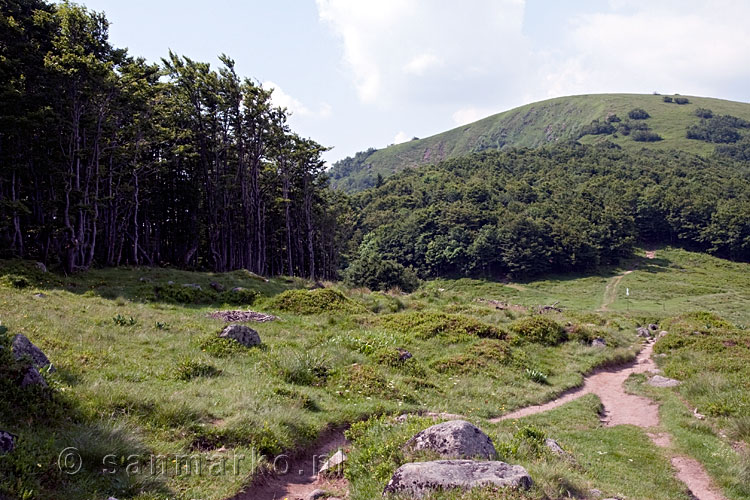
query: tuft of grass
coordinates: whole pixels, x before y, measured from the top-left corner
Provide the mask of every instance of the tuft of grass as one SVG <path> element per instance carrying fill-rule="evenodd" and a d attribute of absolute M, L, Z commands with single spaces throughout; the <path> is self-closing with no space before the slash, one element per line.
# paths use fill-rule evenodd
<path fill-rule="evenodd" d="M 421 339 L 430 339 L 437 336 L 452 341 L 462 341 L 477 337 L 483 338 L 502 339 L 506 337 L 506 333 L 494 326 L 486 324 L 470 316 L 458 314 L 448 314 L 440 312 L 422 311 L 409 311 L 402 313 L 383 316 L 380 321 L 383 327 L 408 335 L 413 335 Z"/>
<path fill-rule="evenodd" d="M 219 375 L 222 372 L 212 365 L 196 360 L 188 359 L 180 362 L 175 369 L 175 377 L 177 380 L 186 381 L 201 377 L 214 377 Z"/>
<path fill-rule="evenodd" d="M 517 335 L 518 340 L 550 346 L 555 346 L 567 340 L 567 335 L 563 327 L 556 321 L 548 317 L 537 315 L 519 319 L 510 325 L 510 330 Z"/>

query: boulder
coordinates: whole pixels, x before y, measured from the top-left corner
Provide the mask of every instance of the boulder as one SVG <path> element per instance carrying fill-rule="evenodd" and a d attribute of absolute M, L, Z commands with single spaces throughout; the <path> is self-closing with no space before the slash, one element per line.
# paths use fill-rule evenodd
<path fill-rule="evenodd" d="M 46 294 L 40 292 L 33 295 L 34 298 L 38 299 L 45 298 L 46 296 Z"/>
<path fill-rule="evenodd" d="M 472 458 L 495 459 L 497 454 L 490 438 L 476 426 L 464 420 L 453 420 L 432 426 L 418 433 L 407 442 L 405 447 L 410 450 L 427 450 L 435 452 L 443 458 L 451 458 L 455 459 Z"/>
<path fill-rule="evenodd" d="M 183 287 L 188 288 L 199 290 L 202 290 L 202 288 L 199 284 L 193 283 L 187 283 L 182 285 Z"/>
<path fill-rule="evenodd" d="M 35 264 L 38 270 L 39 270 L 43 273 L 47 273 L 48 272 L 47 268 L 45 264 L 41 262 L 36 262 L 36 264 Z"/>
<path fill-rule="evenodd" d="M 14 450 L 15 446 L 15 439 L 14 435 L 6 431 L 0 431 L 0 454 L 5 454 L 9 453 Z"/>
<path fill-rule="evenodd" d="M 258 332 L 244 325 L 232 324 L 225 327 L 218 336 L 225 338 L 229 338 L 247 347 L 253 347 L 261 344 L 261 340 Z"/>
<path fill-rule="evenodd" d="M 600 337 L 597 337 L 592 341 L 591 346 L 593 347 L 597 347 L 601 348 L 606 347 L 606 340 Z"/>
<path fill-rule="evenodd" d="M 27 370 L 21 382 L 21 387 L 24 388 L 31 385 L 39 385 L 43 387 L 47 387 L 47 383 L 41 375 L 33 365 L 30 365 Z"/>
<path fill-rule="evenodd" d="M 231 289 L 231 292 L 235 293 L 240 292 L 245 290 L 245 288 L 243 287 L 235 287 Z"/>
<path fill-rule="evenodd" d="M 321 489 L 316 489 L 310 493 L 306 496 L 305 500 L 321 500 L 329 497 L 326 491 Z"/>
<path fill-rule="evenodd" d="M 668 332 L 663 330 L 661 331 L 660 331 L 657 337 L 658 338 L 662 338 L 669 334 L 668 333 Z"/>
<path fill-rule="evenodd" d="M 654 387 L 673 387 L 678 386 L 682 383 L 677 380 L 661 376 L 662 375 L 655 375 L 648 380 L 648 384 Z"/>
<path fill-rule="evenodd" d="M 223 292 L 225 289 L 225 287 L 219 283 L 217 282 L 211 282 L 210 285 L 216 292 Z"/>
<path fill-rule="evenodd" d="M 637 331 L 639 337 L 649 338 L 651 335 L 650 331 L 645 327 L 638 327 L 636 331 Z"/>
<path fill-rule="evenodd" d="M 400 494 L 406 497 L 419 499 L 436 490 L 447 490 L 456 489 L 469 490 L 475 487 L 492 486 L 529 489 L 532 483 L 531 477 L 523 467 L 498 461 L 448 460 L 408 463 L 403 465 L 396 470 L 384 490 L 383 495 L 394 494 Z"/>
<path fill-rule="evenodd" d="M 46 355 L 25 336 L 21 334 L 16 334 L 12 341 L 11 350 L 16 360 L 20 360 L 26 357 L 30 358 L 34 367 L 37 369 L 47 368 L 48 371 L 54 371 L 54 368 Z"/>
<path fill-rule="evenodd" d="M 324 462 L 319 471 L 319 474 L 323 474 L 342 471 L 343 465 L 347 460 L 347 456 L 342 450 L 338 450 L 337 452 Z"/>
<path fill-rule="evenodd" d="M 658 330 L 658 326 L 655 324 L 649 324 L 648 327 L 649 330 L 652 331 L 656 331 Z"/>

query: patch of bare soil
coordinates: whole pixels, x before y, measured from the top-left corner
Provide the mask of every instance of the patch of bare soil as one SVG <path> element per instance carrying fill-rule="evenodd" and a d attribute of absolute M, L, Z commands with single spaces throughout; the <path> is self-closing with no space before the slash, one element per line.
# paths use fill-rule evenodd
<path fill-rule="evenodd" d="M 245 491 L 232 498 L 232 500 L 303 500 L 316 489 L 320 489 L 333 492 L 346 490 L 347 485 L 346 480 L 339 477 L 325 477 L 318 475 L 318 471 L 330 454 L 339 449 L 344 449 L 348 444 L 344 436 L 341 429 L 327 431 L 317 440 L 315 444 L 302 453 L 292 456 L 281 455 L 274 460 L 274 473 L 258 479 Z"/>

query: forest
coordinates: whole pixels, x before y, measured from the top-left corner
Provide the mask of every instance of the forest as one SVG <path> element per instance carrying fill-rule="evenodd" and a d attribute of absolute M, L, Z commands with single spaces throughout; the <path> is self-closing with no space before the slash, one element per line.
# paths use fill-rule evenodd
<path fill-rule="evenodd" d="M 345 213 L 346 201 L 328 187 L 321 155 L 326 149 L 315 141 L 296 135 L 287 124 L 288 113 L 272 103 L 271 91 L 236 74 L 232 58 L 221 55 L 221 69 L 171 53 L 159 64 L 151 64 L 109 43 L 106 17 L 72 3 L 51 4 L 40 0 L 10 0 L 0 3 L 0 185 L 0 257 L 33 258 L 71 273 L 95 266 L 162 265 L 219 271 L 244 268 L 259 274 L 287 274 L 314 278 L 336 276 L 340 242 L 336 228 Z"/>
<path fill-rule="evenodd" d="M 553 148 L 487 151 L 401 172 L 386 180 L 381 186 L 356 194 L 354 203 L 357 214 L 356 233 L 359 246 L 345 275 L 352 284 L 363 284 L 375 289 L 396 286 L 409 290 L 416 286 L 416 277 L 465 276 L 524 279 L 541 274 L 594 270 L 597 266 L 613 264 L 630 254 L 635 244 L 675 245 L 738 261 L 750 261 L 750 165 L 717 156 L 708 158 L 677 152 L 642 151 L 634 155 L 610 143 L 590 147 L 573 143 Z"/>

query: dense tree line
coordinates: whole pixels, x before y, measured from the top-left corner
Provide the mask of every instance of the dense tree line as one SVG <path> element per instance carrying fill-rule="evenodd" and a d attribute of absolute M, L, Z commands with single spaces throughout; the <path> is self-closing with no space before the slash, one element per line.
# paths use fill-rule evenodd
<path fill-rule="evenodd" d="M 166 264 L 223 271 L 242 267 L 262 274 L 279 273 L 321 277 L 335 275 L 341 243 L 337 226 L 347 215 L 346 199 L 328 189 L 320 145 L 289 130 L 286 111 L 273 105 L 270 91 L 236 74 L 232 59 L 222 55 L 220 69 L 170 53 L 160 66 L 149 63 L 109 44 L 106 17 L 71 3 L 49 4 L 42 0 L 7 0 L 0 3 L 0 245 L 3 256 L 19 256 L 60 264 L 69 273 L 95 265 Z"/>
<path fill-rule="evenodd" d="M 363 283 L 383 281 L 399 269 L 411 269 L 422 277 L 456 275 L 528 277 L 545 273 L 589 270 L 603 264 L 611 264 L 628 255 L 637 242 L 673 244 L 704 251 L 726 258 L 750 261 L 750 166 L 720 158 L 705 158 L 688 154 L 644 150 L 636 154 L 626 153 L 612 144 L 590 147 L 576 144 L 553 149 L 488 151 L 398 173 L 380 187 L 357 194 L 359 249 L 354 253 L 349 273 L 350 281 Z M 409 285 L 396 279 L 386 285 Z"/>

